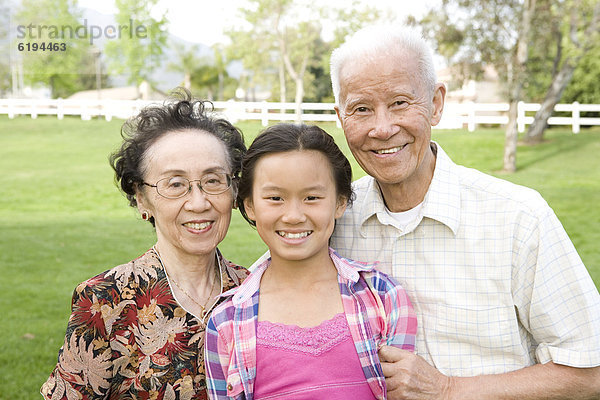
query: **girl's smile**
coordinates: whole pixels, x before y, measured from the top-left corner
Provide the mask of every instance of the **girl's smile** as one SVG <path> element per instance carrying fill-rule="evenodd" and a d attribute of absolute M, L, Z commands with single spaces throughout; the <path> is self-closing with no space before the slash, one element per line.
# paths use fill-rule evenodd
<path fill-rule="evenodd" d="M 346 202 L 337 196 L 331 165 L 327 159 L 321 152 L 312 150 L 302 150 L 267 154 L 256 163 L 252 196 L 244 202 L 249 217 L 256 222 L 257 231 L 270 250 L 273 263 L 310 262 L 329 259 L 328 245 L 335 223 L 335 219 L 341 216 L 345 209 Z"/>

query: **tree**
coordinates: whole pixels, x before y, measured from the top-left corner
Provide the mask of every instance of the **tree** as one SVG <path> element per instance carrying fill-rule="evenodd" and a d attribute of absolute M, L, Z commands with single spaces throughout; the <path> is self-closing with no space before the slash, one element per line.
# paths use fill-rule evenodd
<path fill-rule="evenodd" d="M 49 85 L 52 97 L 66 97 L 75 91 L 94 88 L 84 77 L 89 74 L 96 74 L 94 68 L 89 71 L 81 68 L 82 65 L 88 65 L 95 62 L 94 55 L 90 51 L 89 39 L 84 35 L 81 29 L 81 35 L 74 34 L 78 27 L 82 27 L 80 22 L 81 16 L 74 0 L 23 0 L 15 16 L 17 33 L 15 49 L 20 42 L 24 50 L 17 52 L 21 59 L 12 61 L 20 63 L 23 67 L 24 76 L 27 83 Z M 60 46 L 51 50 L 45 48 L 56 44 L 64 44 L 62 51 Z"/>
<path fill-rule="evenodd" d="M 550 114 L 572 76 L 577 65 L 598 42 L 598 18 L 600 3 L 596 0 L 443 0 L 441 12 L 435 9 L 419 22 L 437 44 L 437 49 L 448 61 L 460 78 L 475 78 L 485 65 L 493 65 L 498 72 L 507 90 L 505 94 L 510 103 L 509 120 L 506 131 L 504 166 L 505 171 L 514 171 L 516 167 L 516 106 L 521 98 L 525 101 L 527 94 L 535 98 L 545 96 L 542 107 L 530 129 L 530 135 L 542 133 Z"/>
<path fill-rule="evenodd" d="M 552 78 L 545 97 L 541 104 L 541 108 L 537 111 L 533 122 L 529 127 L 526 136 L 526 141 L 533 144 L 541 142 L 548 120 L 573 76 L 577 66 L 584 56 L 588 54 L 594 47 L 598 47 L 598 43 L 600 39 L 600 2 L 585 0 L 571 0 L 573 1 L 558 2 L 550 9 L 554 11 L 551 15 L 552 26 L 559 26 L 555 34 L 556 46 L 555 55 L 553 61 L 553 69 Z"/>
<path fill-rule="evenodd" d="M 227 61 L 224 54 L 223 46 L 219 44 L 215 44 L 213 47 L 214 55 L 214 64 L 217 71 L 218 77 L 217 100 L 224 100 L 225 90 L 225 86 L 233 81 L 233 79 L 229 77 L 226 68 Z"/>
<path fill-rule="evenodd" d="M 472 78 L 481 73 L 483 67 L 492 64 L 505 84 L 507 98 L 510 104 L 509 115 L 509 122 L 506 128 L 504 159 L 504 170 L 511 172 L 516 170 L 516 155 L 517 135 L 516 122 L 518 102 L 522 99 L 527 76 L 526 71 L 530 41 L 535 27 L 532 22 L 536 7 L 536 0 L 442 0 L 442 10 L 432 10 L 420 21 L 424 31 L 437 45 L 437 49 L 463 78 Z"/>
<path fill-rule="evenodd" d="M 597 41 L 595 46 L 590 49 L 588 53 L 582 57 L 575 70 L 571 81 L 563 93 L 562 101 L 569 103 L 576 101 L 583 103 L 600 103 L 600 77 L 600 41 Z"/>
<path fill-rule="evenodd" d="M 311 54 L 307 49 L 311 48 L 314 41 L 320 37 L 320 25 L 313 21 L 295 21 L 293 25 L 288 22 L 294 14 L 299 5 L 290 0 L 250 0 L 248 9 L 243 11 L 244 18 L 253 26 L 250 30 L 235 30 L 228 32 L 234 46 L 229 49 L 229 55 L 236 53 L 243 62 L 245 67 L 251 71 L 253 79 L 259 83 L 268 84 L 271 77 L 277 76 L 281 102 L 285 102 L 287 98 L 287 83 L 286 74 L 292 79 L 296 88 L 295 100 L 297 120 L 301 118 L 301 106 L 304 96 L 304 81 Z M 270 65 L 277 65 L 277 70 L 266 67 Z"/>
<path fill-rule="evenodd" d="M 118 12 L 115 17 L 118 25 L 132 27 L 128 30 L 124 30 L 118 39 L 112 40 L 106 45 L 105 50 L 110 62 L 109 66 L 113 73 L 128 75 L 128 83 L 133 83 L 138 87 L 144 80 L 152 83 L 151 74 L 162 62 L 163 50 L 166 44 L 167 36 L 166 28 L 167 22 L 166 14 L 157 20 L 151 16 L 151 9 L 159 0 L 116 0 L 116 5 Z"/>
<path fill-rule="evenodd" d="M 322 7 L 317 9 L 313 1 L 271 0 L 251 0 L 248 8 L 243 11 L 243 17 L 249 22 L 250 28 L 243 30 L 232 30 L 227 33 L 233 44 L 226 50 L 229 56 L 242 60 L 252 85 L 264 85 L 279 92 L 280 102 L 286 102 L 289 98 L 287 89 L 291 84 L 295 89 L 294 99 L 296 106 L 296 114 L 298 121 L 301 116 L 301 103 L 307 98 L 316 101 L 326 98 L 332 99 L 329 76 L 329 57 L 332 49 L 342 42 L 345 34 L 358 29 L 365 23 L 373 20 L 372 16 L 377 14 L 372 7 L 365 7 L 361 10 L 357 10 L 358 1 L 354 1 L 343 10 Z M 329 42 L 323 40 L 321 33 L 324 23 L 335 27 L 334 40 Z M 298 15 L 308 15 L 301 10 L 312 9 L 313 13 L 303 19 Z"/>
<path fill-rule="evenodd" d="M 287 5 L 291 1 L 269 0 L 252 0 L 248 5 L 247 9 L 241 10 L 242 17 L 251 25 L 248 29 L 234 28 L 226 32 L 231 41 L 231 45 L 226 48 L 225 52 L 228 59 L 241 61 L 245 70 L 243 80 L 247 82 L 246 92 L 257 86 L 272 87 L 276 78 L 280 84 L 280 101 L 285 102 L 286 94 L 286 89 L 283 62 L 278 53 L 278 48 L 276 38 L 273 32 L 273 26 L 278 23 L 281 13 L 282 7 Z"/>
<path fill-rule="evenodd" d="M 312 56 L 314 60 L 308 65 L 305 78 L 305 87 L 304 100 L 308 102 L 334 102 L 330 76 L 330 68 L 329 61 L 332 49 L 332 43 L 324 41 L 321 37 L 315 41 L 311 50 Z"/>
<path fill-rule="evenodd" d="M 184 75 L 183 82 L 183 87 L 189 90 L 191 89 L 191 77 L 194 70 L 201 62 L 201 60 L 198 56 L 199 50 L 199 45 L 193 45 L 188 48 L 183 44 L 175 42 L 171 44 L 176 54 L 176 61 L 169 63 L 168 68 L 173 71 L 182 73 Z"/>
<path fill-rule="evenodd" d="M 327 43 L 321 39 L 317 41 L 313 50 L 314 57 L 319 61 L 312 64 L 309 68 L 310 77 L 311 79 L 309 87 L 311 90 L 307 92 L 311 100 L 317 102 L 333 102 L 334 98 L 331 87 L 330 70 L 330 60 L 331 52 L 345 41 L 346 37 L 367 25 L 384 21 L 379 10 L 358 0 L 354 0 L 342 8 L 324 8 L 322 12 L 324 24 L 335 27 L 333 31 L 333 39 Z"/>
<path fill-rule="evenodd" d="M 311 52 L 306 50 L 311 48 L 314 42 L 318 40 L 320 36 L 320 26 L 316 23 L 306 21 L 298 24 L 296 28 L 277 29 L 277 36 L 280 52 L 285 68 L 287 72 L 295 82 L 296 89 L 295 100 L 297 121 L 301 123 L 301 116 L 302 112 L 301 107 L 304 97 L 304 80 L 311 54 Z"/>
<path fill-rule="evenodd" d="M 288 0 L 251 0 L 249 8 L 243 11 L 244 18 L 253 26 L 250 30 L 234 30 L 227 33 L 234 44 L 229 50 L 230 55 L 236 53 L 243 62 L 245 67 L 251 71 L 252 78 L 255 82 L 265 84 L 271 87 L 279 87 L 280 101 L 284 103 L 287 99 L 287 83 L 289 77 L 295 86 L 296 115 L 298 122 L 301 118 L 301 105 L 304 99 L 305 91 L 305 81 L 307 77 L 309 68 L 317 61 L 310 49 L 315 48 L 315 43 L 320 40 L 321 26 L 318 18 L 309 20 L 299 20 L 295 17 L 299 8 L 309 6 Z M 277 69 L 269 67 L 276 64 Z M 273 77 L 278 77 L 276 82 Z"/>
<path fill-rule="evenodd" d="M 0 0 L 0 54 L 5 55 L 0 58 L 0 95 L 1 95 L 8 91 L 11 85 L 11 74 L 10 55 L 12 51 L 8 33 L 9 22 L 11 17 L 10 13 L 10 9 L 6 3 L 6 0 Z"/>
<path fill-rule="evenodd" d="M 371 6 L 365 4 L 359 0 L 353 0 L 341 8 L 329 8 L 323 10 L 323 14 L 327 19 L 327 23 L 335 26 L 333 33 L 333 39 L 329 44 L 332 50 L 340 46 L 345 40 L 347 36 L 359 30 L 369 24 L 373 24 L 377 22 L 383 22 L 384 20 L 379 10 Z"/>
<path fill-rule="evenodd" d="M 532 26 L 531 24 L 536 3 L 536 0 L 524 0 L 523 7 L 520 16 L 520 22 L 518 26 L 518 32 L 515 49 L 512 59 L 513 63 L 509 64 L 507 79 L 509 90 L 509 119 L 505 133 L 505 145 L 503 163 L 503 171 L 512 173 L 516 171 L 516 161 L 518 134 L 517 120 L 518 114 L 518 104 L 522 99 L 522 92 L 526 77 L 526 66 L 528 58 L 528 47 Z"/>

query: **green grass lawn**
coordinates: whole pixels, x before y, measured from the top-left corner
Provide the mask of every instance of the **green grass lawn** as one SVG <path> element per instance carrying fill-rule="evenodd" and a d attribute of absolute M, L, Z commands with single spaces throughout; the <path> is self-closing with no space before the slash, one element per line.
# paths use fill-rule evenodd
<path fill-rule="evenodd" d="M 0 334 L 0 399 L 34 399 L 56 361 L 57 352 L 62 343 L 70 308 L 70 297 L 75 286 L 83 280 L 141 254 L 154 243 L 154 232 L 127 203 L 114 184 L 107 157 L 120 143 L 120 121 L 66 119 L 17 117 L 13 121 L 2 115 L 0 121 L 0 285 L 0 308 L 3 324 Z M 548 135 L 549 141 L 537 147 L 519 147 L 518 173 L 500 177 L 537 189 L 555 210 L 580 253 L 596 284 L 600 287 L 600 252 L 596 251 L 600 238 L 600 162 L 600 129 L 586 130 L 575 136 L 566 129 L 554 129 Z M 434 137 L 456 162 L 493 174 L 502 167 L 503 130 L 483 129 L 473 133 L 462 131 L 434 131 Z M 266 249 L 256 234 L 235 211 L 231 227 L 221 248 L 226 257 L 242 265 L 249 265 Z M 261 128 L 258 122 L 239 123 L 248 144 Z M 321 125 L 334 136 L 344 151 L 349 154 L 342 132 L 332 124 Z M 355 178 L 365 175 L 352 159 Z"/>

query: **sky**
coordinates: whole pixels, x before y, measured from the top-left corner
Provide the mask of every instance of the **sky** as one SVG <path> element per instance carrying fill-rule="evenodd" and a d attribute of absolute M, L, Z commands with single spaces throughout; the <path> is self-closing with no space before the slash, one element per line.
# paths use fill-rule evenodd
<path fill-rule="evenodd" d="M 216 43 L 226 43 L 226 38 L 223 34 L 223 30 L 242 23 L 237 10 L 246 4 L 246 0 L 211 0 L 205 1 L 195 0 L 160 0 L 154 11 L 159 15 L 166 10 L 168 11 L 169 29 L 170 33 L 190 42 L 201 43 L 211 46 Z M 368 0 L 363 2 L 381 10 L 395 19 L 402 20 L 409 15 L 420 16 L 433 4 L 437 4 L 439 0 Z M 114 0 L 79 0 L 79 5 L 86 8 L 90 8 L 105 14 L 115 14 L 117 10 L 114 4 Z M 348 0 L 327 0 L 328 5 L 340 7 L 350 2 Z"/>

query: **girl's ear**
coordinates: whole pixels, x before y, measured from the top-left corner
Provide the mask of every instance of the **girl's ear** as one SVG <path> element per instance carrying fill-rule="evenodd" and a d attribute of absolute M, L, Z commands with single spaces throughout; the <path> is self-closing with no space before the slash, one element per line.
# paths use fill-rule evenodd
<path fill-rule="evenodd" d="M 249 219 L 256 221 L 255 215 L 253 207 L 253 204 L 250 198 L 247 198 L 243 200 L 244 208 Z"/>
<path fill-rule="evenodd" d="M 341 217 L 344 213 L 347 207 L 347 201 L 346 197 L 342 196 L 339 196 L 338 199 L 336 206 L 335 215 L 335 219 L 337 219 Z"/>
<path fill-rule="evenodd" d="M 233 198 L 232 204 L 232 208 L 235 209 L 239 208 L 238 207 L 238 202 L 237 198 L 238 192 L 238 178 L 236 177 L 234 177 L 232 181 L 231 189 Z"/>

